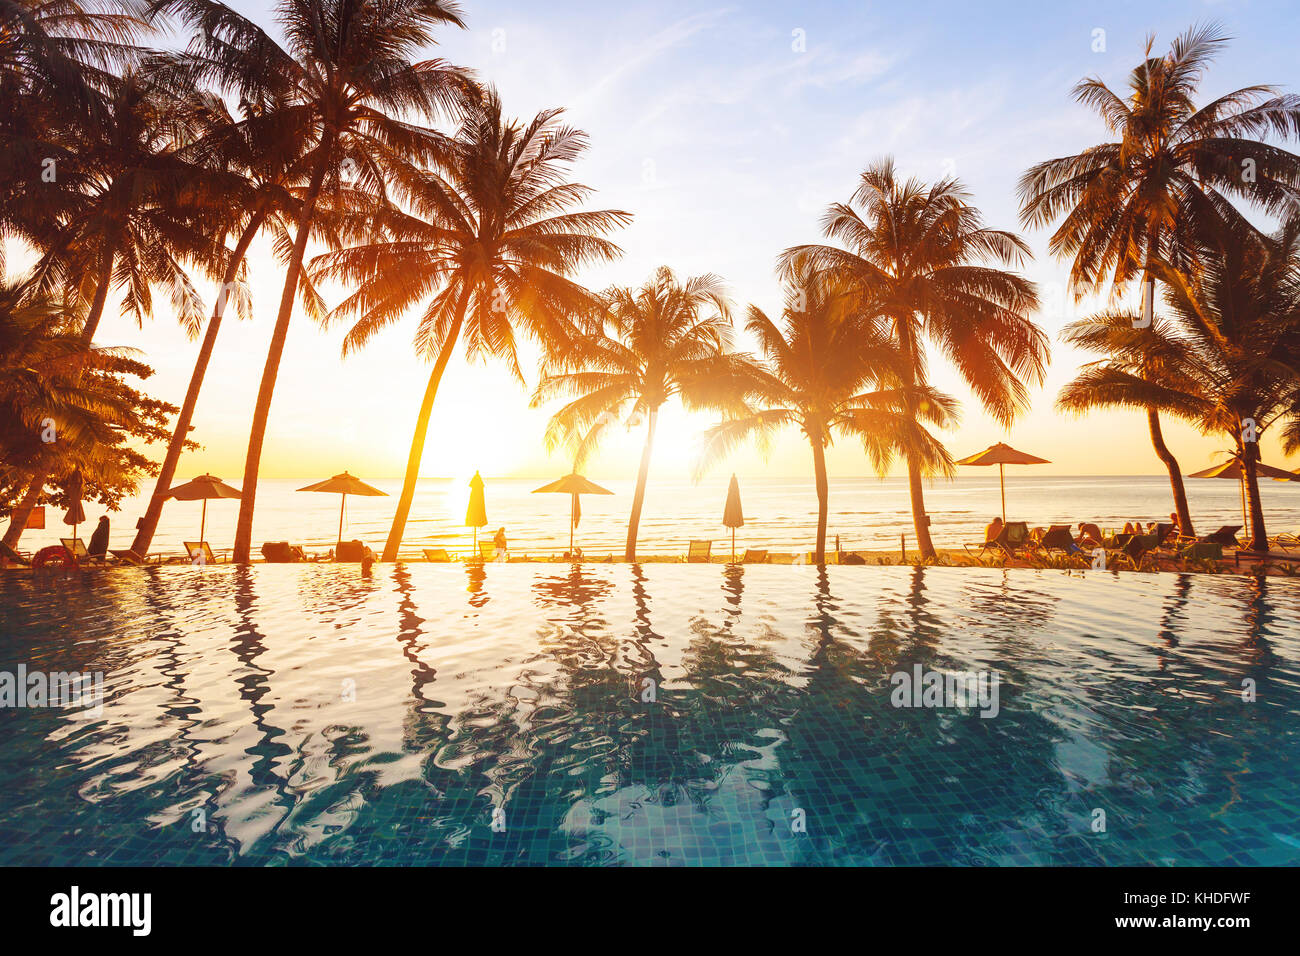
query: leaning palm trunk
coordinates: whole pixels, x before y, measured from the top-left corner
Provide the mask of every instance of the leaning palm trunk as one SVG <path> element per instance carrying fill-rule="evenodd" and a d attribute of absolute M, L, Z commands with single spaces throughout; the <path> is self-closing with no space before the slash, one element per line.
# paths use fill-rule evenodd
<path fill-rule="evenodd" d="M 936 553 L 929 533 L 929 519 L 925 511 L 920 466 L 910 442 L 905 452 L 908 475 L 909 493 L 915 532 L 922 560 L 935 559 Z M 905 360 L 905 409 L 909 422 L 914 428 L 918 428 L 914 403 L 913 389 L 915 385 L 915 342 L 911 334 L 911 329 L 904 322 L 898 324 Z"/>
<path fill-rule="evenodd" d="M 816 438 L 811 441 L 814 461 L 816 491 L 818 502 L 818 518 L 816 548 L 814 558 L 814 563 L 822 566 L 825 562 L 825 547 L 828 517 L 828 480 L 824 446 L 820 438 Z"/>
<path fill-rule="evenodd" d="M 640 464 L 629 523 L 624 560 L 630 562 L 636 562 L 636 549 L 640 518 L 647 482 L 657 419 L 657 409 L 652 409 L 648 415 L 648 429 Z"/>
<path fill-rule="evenodd" d="M 1265 552 L 1269 547 L 1258 483 L 1258 476 L 1255 458 L 1248 447 L 1239 446 L 1242 450 L 1241 459 L 1244 463 L 1246 494 L 1250 518 L 1250 535 L 1248 546 L 1249 550 Z"/>
<path fill-rule="evenodd" d="M 260 458 L 268 422 L 271 402 L 301 273 L 306 244 L 311 230 L 311 222 L 326 171 L 323 161 L 314 171 L 297 223 L 297 233 L 289 264 L 278 314 L 256 402 L 241 490 L 241 500 L 232 559 L 236 563 L 248 563 L 250 559 L 252 531 Z"/>
<path fill-rule="evenodd" d="M 1165 466 L 1169 475 L 1176 513 L 1179 523 L 1179 533 L 1190 536 L 1194 533 L 1179 463 L 1164 441 L 1158 414 L 1154 408 L 1149 408 L 1147 412 L 1148 423 L 1152 443 L 1157 455 Z"/>
<path fill-rule="evenodd" d="M 11 548 L 15 547 L 20 539 L 30 516 L 37 504 L 49 476 L 49 466 L 38 465 L 21 500 L 11 513 L 10 522 L 3 537 L 3 543 Z M 110 288 L 114 253 L 111 248 L 103 253 L 96 281 L 96 290 L 81 334 L 83 343 L 91 344 L 105 309 Z"/>
<path fill-rule="evenodd" d="M 417 420 L 397 508 L 382 556 L 384 562 L 396 561 L 413 500 L 433 406 L 442 376 L 451 356 L 455 350 L 463 322 L 466 300 L 462 297 L 455 319 L 432 370 Z"/>
<path fill-rule="evenodd" d="M 184 448 L 199 395 L 222 321 L 230 290 L 252 239 L 260 229 L 267 213 L 264 207 L 256 213 L 243 232 L 231 256 L 192 374 L 186 396 L 157 479 L 154 491 L 131 548 L 137 554 L 144 556 L 151 545 L 179 460 Z"/>

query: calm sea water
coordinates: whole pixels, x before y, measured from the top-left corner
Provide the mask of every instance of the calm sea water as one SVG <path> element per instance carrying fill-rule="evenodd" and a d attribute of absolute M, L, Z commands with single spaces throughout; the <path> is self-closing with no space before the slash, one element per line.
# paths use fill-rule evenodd
<path fill-rule="evenodd" d="M 1167 477 L 1037 477 L 1015 474 L 1007 479 L 1008 518 L 1030 521 L 1033 526 L 1091 520 L 1107 527 L 1135 519 L 1162 520 L 1173 510 Z M 728 477 L 720 476 L 696 483 L 658 479 L 649 486 L 638 542 L 643 554 L 683 553 L 690 538 L 715 538 L 715 554 L 729 551 L 730 534 L 721 524 Z M 916 547 L 904 479 L 832 479 L 828 528 L 831 541 L 838 535 L 843 548 L 898 548 L 901 533 Z M 741 483 L 746 525 L 737 533 L 737 547 L 809 551 L 814 545 L 817 503 L 811 482 L 788 479 L 756 479 Z M 546 482 L 536 479 L 487 479 L 488 538 L 504 524 L 512 551 L 550 556 L 568 547 L 568 496 L 530 493 Z M 262 481 L 258 496 L 254 541 L 287 540 L 321 550 L 333 546 L 338 530 L 339 496 L 295 491 L 320 478 Z M 955 547 L 979 539 L 990 518 L 1001 511 L 996 473 L 935 483 L 925 491 L 936 545 Z M 404 551 L 417 555 L 423 546 L 470 550 L 472 532 L 463 526 L 469 487 L 462 481 L 432 479 L 420 481 L 404 541 Z M 622 552 L 634 483 L 591 476 L 616 494 L 584 497 L 576 542 L 591 556 Z M 359 538 L 379 551 L 386 537 L 401 481 L 377 480 L 369 482 L 394 497 L 348 498 L 343 539 Z M 1235 480 L 1187 480 L 1192 517 L 1207 530 L 1241 522 L 1240 489 Z M 200 502 L 168 502 L 152 549 L 183 553 L 182 541 L 198 538 Z M 1261 485 L 1269 531 L 1300 530 L 1300 482 L 1264 481 Z M 212 501 L 208 505 L 206 537 L 216 549 L 231 546 L 238 509 L 237 501 Z M 129 547 L 146 502 L 134 499 L 113 516 L 112 547 Z M 52 510 L 45 531 L 28 531 L 22 541 L 26 549 L 51 543 L 69 532 Z M 87 538 L 101 512 L 87 507 L 89 523 L 80 529 Z"/>
<path fill-rule="evenodd" d="M 355 565 L 176 567 L 44 576 L 0 574 L 0 671 L 102 671 L 105 695 L 101 713 L 47 707 L 0 710 L 0 864 L 788 864 L 1300 865 L 1300 581 L 1265 578 L 948 568 L 490 565 L 486 567 L 409 564 L 362 573 Z M 893 707 L 890 675 L 915 669 L 996 674 L 1000 706 L 986 719 L 973 709 Z"/>

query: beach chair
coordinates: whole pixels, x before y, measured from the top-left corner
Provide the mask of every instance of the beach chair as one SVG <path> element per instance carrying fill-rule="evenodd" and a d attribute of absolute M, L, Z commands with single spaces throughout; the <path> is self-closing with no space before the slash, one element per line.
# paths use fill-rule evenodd
<path fill-rule="evenodd" d="M 1108 556 L 1114 563 L 1115 568 L 1127 563 L 1134 570 L 1140 570 L 1145 556 L 1156 547 L 1157 534 L 1133 534 L 1125 535 L 1121 534 L 1115 537 L 1119 546 L 1108 551 Z"/>
<path fill-rule="evenodd" d="M 297 563 L 307 560 L 302 548 L 290 545 L 286 540 L 278 542 L 266 542 L 261 547 L 261 552 L 266 562 L 271 563 Z"/>
<path fill-rule="evenodd" d="M 190 563 L 196 565 L 210 565 L 218 563 L 207 541 L 193 542 L 185 541 L 183 544 Z"/>
<path fill-rule="evenodd" d="M 965 550 L 975 558 L 979 558 L 987 551 L 993 551 L 1000 550 L 1013 557 L 1016 550 L 1025 548 L 1030 545 L 1030 539 L 1028 526 L 1027 522 L 1007 522 L 995 539 L 988 540 L 979 545 L 964 545 Z M 976 552 L 971 552 L 972 547 L 977 547 Z"/>
<path fill-rule="evenodd" d="M 1070 525 L 1051 525 L 1038 543 L 1038 547 L 1047 552 L 1058 551 L 1063 552 L 1068 555 L 1083 553 L 1083 549 L 1076 544 L 1070 532 Z"/>
<path fill-rule="evenodd" d="M 767 562 L 768 555 L 768 551 L 764 549 L 746 549 L 742 557 L 741 563 L 746 564 L 763 564 Z"/>
<path fill-rule="evenodd" d="M 424 548 L 423 551 L 426 561 L 437 563 L 448 563 L 452 560 L 449 554 L 445 549 L 436 549 Z"/>
<path fill-rule="evenodd" d="M 0 560 L 0 567 L 6 561 L 14 563 L 23 566 L 30 566 L 31 562 L 11 546 L 0 541 Z"/>
<path fill-rule="evenodd" d="M 109 553 L 118 561 L 123 564 L 134 566 L 144 566 L 146 562 L 143 557 L 131 549 L 115 550 L 110 549 Z"/>
<path fill-rule="evenodd" d="M 334 562 L 351 563 L 358 563 L 364 561 L 368 555 L 373 559 L 373 553 L 359 540 L 340 542 L 336 547 Z"/>
<path fill-rule="evenodd" d="M 1209 535 L 1202 536 L 1196 540 L 1199 543 L 1217 544 L 1223 547 L 1239 547 L 1236 535 L 1244 526 L 1222 526 L 1221 528 Z"/>
<path fill-rule="evenodd" d="M 78 562 L 86 560 L 89 556 L 86 546 L 80 537 L 73 539 L 68 539 L 60 538 L 60 543 L 75 557 Z"/>
<path fill-rule="evenodd" d="M 692 563 L 706 563 L 710 561 L 712 540 L 690 540 L 686 561 Z"/>
<path fill-rule="evenodd" d="M 1178 556 L 1183 559 L 1220 561 L 1223 556 L 1223 546 L 1217 543 L 1201 541 L 1196 541 L 1178 550 Z"/>
<path fill-rule="evenodd" d="M 494 542 L 490 541 L 483 541 L 478 543 L 479 555 L 479 560 L 485 563 L 496 560 L 496 546 Z"/>

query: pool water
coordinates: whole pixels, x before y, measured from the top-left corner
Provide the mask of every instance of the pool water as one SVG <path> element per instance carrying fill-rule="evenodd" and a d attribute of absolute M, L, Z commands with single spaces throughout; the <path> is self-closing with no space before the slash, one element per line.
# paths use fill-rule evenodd
<path fill-rule="evenodd" d="M 1300 863 L 1300 583 L 1288 579 L 949 568 L 496 565 L 350 567 L 285 565 L 86 572 L 78 576 L 0 575 L 0 672 L 102 671 L 103 708 L 9 707 L 0 713 L 0 864 L 822 865 L 1244 865 Z M 997 714 L 971 706 L 895 707 L 891 674 L 977 672 L 997 678 Z"/>

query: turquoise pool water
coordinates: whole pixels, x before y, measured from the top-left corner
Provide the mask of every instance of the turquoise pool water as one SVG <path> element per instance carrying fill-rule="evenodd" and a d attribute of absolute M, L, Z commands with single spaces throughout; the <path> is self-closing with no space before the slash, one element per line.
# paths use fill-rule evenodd
<path fill-rule="evenodd" d="M 103 672 L 103 707 L 9 707 L 0 714 L 0 864 L 954 864 L 1300 864 L 1300 583 L 1285 579 L 938 568 L 492 565 L 484 568 L 420 565 L 358 569 L 325 566 L 179 567 L 58 577 L 0 574 L 0 673 Z M 968 672 L 996 677 L 997 707 L 895 707 L 891 675 Z"/>

